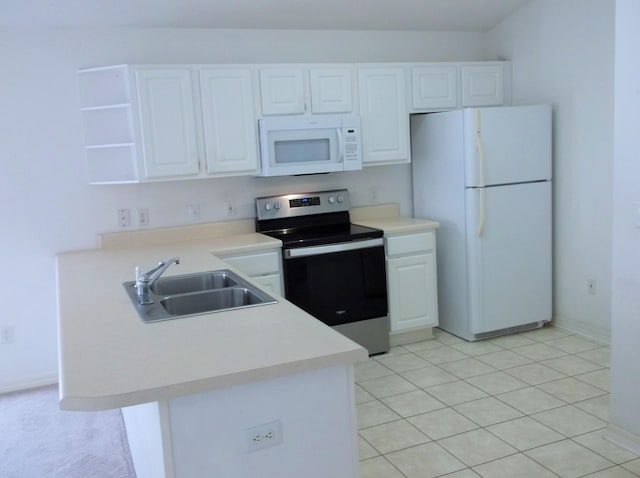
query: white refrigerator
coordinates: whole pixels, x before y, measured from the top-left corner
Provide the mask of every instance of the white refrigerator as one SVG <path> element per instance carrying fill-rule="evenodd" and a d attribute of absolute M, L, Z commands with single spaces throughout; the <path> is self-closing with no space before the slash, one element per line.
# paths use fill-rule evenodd
<path fill-rule="evenodd" d="M 475 108 L 411 116 L 411 123 L 414 217 L 440 221 L 440 227 L 437 231 L 437 255 L 439 327 L 466 340 L 476 340 L 541 326 L 552 318 L 552 152 L 551 105 L 535 105 L 530 106 Z"/>

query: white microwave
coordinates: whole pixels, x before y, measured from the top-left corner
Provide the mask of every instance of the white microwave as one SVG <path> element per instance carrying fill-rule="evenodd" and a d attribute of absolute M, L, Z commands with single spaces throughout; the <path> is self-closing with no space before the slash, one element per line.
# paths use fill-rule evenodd
<path fill-rule="evenodd" d="M 266 118 L 258 120 L 259 126 L 261 169 L 260 176 L 277 176 L 311 174 L 362 169 L 362 154 L 360 120 L 358 116 L 348 115 L 333 115 L 329 116 L 281 117 Z"/>

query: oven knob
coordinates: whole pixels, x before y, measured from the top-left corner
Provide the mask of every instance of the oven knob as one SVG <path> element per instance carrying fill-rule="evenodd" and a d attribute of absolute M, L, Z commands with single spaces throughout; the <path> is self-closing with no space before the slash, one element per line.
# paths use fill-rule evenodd
<path fill-rule="evenodd" d="M 337 198 L 338 203 L 343 203 L 344 201 L 344 197 L 340 195 Z"/>
<path fill-rule="evenodd" d="M 279 202 L 275 202 L 274 204 L 274 208 L 277 210 L 281 209 L 279 208 L 281 207 Z"/>
<path fill-rule="evenodd" d="M 331 205 L 332 204 L 336 202 L 336 199 L 332 196 L 331 195 L 328 199 L 328 201 Z"/>
<path fill-rule="evenodd" d="M 266 211 L 272 210 L 271 209 L 271 205 L 269 203 L 265 203 L 265 206 L 264 207 Z"/>

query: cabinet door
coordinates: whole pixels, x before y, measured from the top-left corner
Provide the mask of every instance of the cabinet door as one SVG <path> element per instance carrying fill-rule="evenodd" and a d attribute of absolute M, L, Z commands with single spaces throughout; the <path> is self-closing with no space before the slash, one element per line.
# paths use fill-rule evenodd
<path fill-rule="evenodd" d="M 259 73 L 262 111 L 263 115 L 273 115 L 302 114 L 306 111 L 303 72 L 302 68 L 261 68 Z"/>
<path fill-rule="evenodd" d="M 271 274 L 281 274 L 280 254 L 279 251 L 272 251 L 270 252 L 253 253 L 228 256 L 221 256 L 221 259 L 242 272 L 252 277 Z"/>
<path fill-rule="evenodd" d="M 388 164 L 409 162 L 409 116 L 406 98 L 406 77 L 404 68 L 390 67 L 388 68 L 360 68 L 358 72 L 359 104 L 362 124 L 363 164 Z"/>
<path fill-rule="evenodd" d="M 462 81 L 462 107 L 470 107 L 500 105 L 504 104 L 504 71 L 502 65 L 470 65 L 468 66 L 463 66 L 461 71 Z"/>
<path fill-rule="evenodd" d="M 191 72 L 187 69 L 172 69 L 138 68 L 135 72 L 140 113 L 144 174 L 145 178 L 155 178 L 190 175 L 197 175 L 199 171 L 197 139 L 196 135 Z"/>
<path fill-rule="evenodd" d="M 254 122 L 253 100 L 250 69 L 221 68 L 219 69 L 204 69 L 200 71 L 200 80 L 207 173 L 216 173 L 255 172 L 257 168 L 256 136 Z"/>
<path fill-rule="evenodd" d="M 352 79 L 352 72 L 350 68 L 315 68 L 311 67 L 309 71 L 311 103 L 311 109 L 312 113 L 349 113 L 353 111 L 353 107 L 352 92 L 353 88 Z"/>
<path fill-rule="evenodd" d="M 458 102 L 457 85 L 457 76 L 458 68 L 455 66 L 423 66 L 412 68 L 412 105 L 415 110 L 433 110 L 449 108 L 455 108 Z"/>
<path fill-rule="evenodd" d="M 279 295 L 282 295 L 282 283 L 280 274 L 273 274 L 269 275 L 252 277 L 254 281 L 260 284 L 263 288 L 269 292 L 272 292 Z"/>
<path fill-rule="evenodd" d="M 434 252 L 424 254 L 391 259 L 387 259 L 388 291 L 389 309 L 391 328 L 391 332 L 405 331 L 418 328 L 438 326 L 437 314 L 436 279 Z"/>

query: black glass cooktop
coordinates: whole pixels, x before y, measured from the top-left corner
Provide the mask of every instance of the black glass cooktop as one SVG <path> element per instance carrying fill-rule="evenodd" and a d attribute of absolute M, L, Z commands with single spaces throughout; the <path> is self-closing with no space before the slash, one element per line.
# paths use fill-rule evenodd
<path fill-rule="evenodd" d="M 382 237 L 384 232 L 381 230 L 349 223 L 344 224 L 337 224 L 296 228 L 296 227 L 267 231 L 262 231 L 262 233 L 281 240 L 285 248 L 305 247 L 315 245 L 321 245 Z"/>

